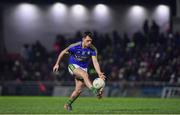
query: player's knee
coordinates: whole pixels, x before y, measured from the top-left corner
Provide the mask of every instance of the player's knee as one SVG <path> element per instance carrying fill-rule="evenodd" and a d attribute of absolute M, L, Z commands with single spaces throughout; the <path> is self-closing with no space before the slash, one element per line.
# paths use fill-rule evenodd
<path fill-rule="evenodd" d="M 89 75 L 87 73 L 83 73 L 83 78 L 88 78 Z"/>

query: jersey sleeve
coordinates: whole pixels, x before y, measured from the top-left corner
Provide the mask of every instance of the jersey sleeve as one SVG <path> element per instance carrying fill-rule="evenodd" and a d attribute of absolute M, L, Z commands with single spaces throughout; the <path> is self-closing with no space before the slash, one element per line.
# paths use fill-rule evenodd
<path fill-rule="evenodd" d="M 94 49 L 91 53 L 92 56 L 97 56 L 97 54 L 95 50 Z"/>
<path fill-rule="evenodd" d="M 74 52 L 75 46 L 79 45 L 81 42 L 77 42 L 77 43 L 72 44 L 69 46 L 67 51 L 70 53 L 73 53 Z"/>
<path fill-rule="evenodd" d="M 97 56 L 97 48 L 93 45 L 91 45 L 91 50 L 92 48 L 91 55 L 92 56 Z"/>
<path fill-rule="evenodd" d="M 74 49 L 74 47 L 69 47 L 67 51 L 70 53 L 72 53 Z"/>

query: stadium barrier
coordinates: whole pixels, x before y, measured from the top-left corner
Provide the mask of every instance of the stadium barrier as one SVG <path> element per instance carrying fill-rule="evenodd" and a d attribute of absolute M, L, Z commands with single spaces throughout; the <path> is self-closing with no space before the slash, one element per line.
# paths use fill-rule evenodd
<path fill-rule="evenodd" d="M 107 97 L 160 97 L 180 97 L 180 93 L 176 93 L 177 92 L 177 88 L 179 92 L 180 86 L 180 84 L 176 84 L 174 83 L 172 84 L 164 82 L 107 82 L 104 91 L 104 96 Z M 9 82 L 6 82 L 0 83 L 0 85 L 2 88 L 1 95 L 27 95 L 29 96 L 34 95 L 53 96 L 69 96 L 73 90 L 74 88 L 74 82 L 41 82 L 37 81 L 27 82 L 20 82 L 13 81 Z M 92 94 L 86 87 L 83 91 L 82 96 L 92 96 Z M 172 87 L 175 87 L 176 87 L 176 89 L 174 88 L 172 90 Z M 167 93 L 169 91 L 172 93 Z M 171 87 L 171 88 L 170 89 L 167 87 Z M 174 90 L 176 90 L 174 94 Z"/>
<path fill-rule="evenodd" d="M 170 98 L 174 97 L 175 98 L 179 96 L 180 94 L 180 87 L 164 87 L 162 91 L 161 97 L 164 98 Z"/>
<path fill-rule="evenodd" d="M 53 91 L 52 96 L 69 96 L 72 92 L 74 89 L 74 87 L 72 86 L 55 86 Z M 89 88 L 84 88 L 82 92 L 81 96 L 86 97 L 93 96 L 92 92 L 89 90 L 87 89 Z M 105 87 L 104 96 L 106 96 L 107 98 L 108 94 L 109 87 Z"/>

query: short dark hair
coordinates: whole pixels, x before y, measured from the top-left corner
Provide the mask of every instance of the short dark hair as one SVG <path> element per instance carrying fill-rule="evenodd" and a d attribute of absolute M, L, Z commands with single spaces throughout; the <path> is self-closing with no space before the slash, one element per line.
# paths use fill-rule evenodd
<path fill-rule="evenodd" d="M 86 36 L 90 36 L 88 37 L 92 38 L 92 33 L 88 31 L 87 31 L 83 33 L 83 38 L 85 38 Z"/>

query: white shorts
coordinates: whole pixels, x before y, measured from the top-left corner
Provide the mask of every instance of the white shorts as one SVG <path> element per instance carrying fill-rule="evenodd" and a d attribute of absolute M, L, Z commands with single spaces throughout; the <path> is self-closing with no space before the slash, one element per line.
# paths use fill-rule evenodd
<path fill-rule="evenodd" d="M 71 75 L 73 75 L 73 73 L 74 69 L 79 68 L 87 72 L 87 68 L 80 67 L 79 65 L 75 64 L 69 64 L 68 67 L 68 69 Z"/>

